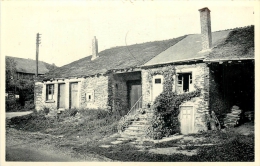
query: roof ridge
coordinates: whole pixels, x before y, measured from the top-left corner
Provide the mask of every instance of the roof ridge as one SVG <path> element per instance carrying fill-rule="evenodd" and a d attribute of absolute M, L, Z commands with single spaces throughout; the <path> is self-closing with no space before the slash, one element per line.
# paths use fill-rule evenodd
<path fill-rule="evenodd" d="M 189 36 L 190 34 L 187 35 L 181 36 L 180 37 L 183 37 L 183 38 L 174 44 L 175 44 L 165 49 L 166 49 L 159 53 L 158 54 L 152 57 L 141 65 L 141 66 L 143 65 L 155 57 L 153 58 L 162 53 L 161 53 L 167 50 L 166 50 L 175 45 L 186 38 L 187 38 L 187 36 Z M 179 38 L 179 37 L 178 37 Z M 176 38 L 175 38 L 176 39 Z"/>

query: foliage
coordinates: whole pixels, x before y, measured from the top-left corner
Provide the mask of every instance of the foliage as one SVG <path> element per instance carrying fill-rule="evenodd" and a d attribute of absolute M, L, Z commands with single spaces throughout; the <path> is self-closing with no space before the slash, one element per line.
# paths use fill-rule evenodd
<path fill-rule="evenodd" d="M 42 110 L 28 115 L 12 118 L 11 119 L 11 125 L 14 125 L 15 128 L 21 130 L 34 132 L 39 131 L 44 133 L 48 133 L 56 135 L 63 134 L 67 136 L 77 135 L 86 137 L 92 135 L 93 139 L 97 137 L 99 138 L 103 136 L 108 134 L 112 134 L 117 132 L 117 128 L 118 121 L 121 117 L 118 112 L 109 112 L 105 110 L 99 109 L 79 109 L 81 110 L 76 109 L 66 110 L 57 118 L 50 117 L 46 116 L 46 113 L 49 113 L 50 109 L 46 108 Z"/>
<path fill-rule="evenodd" d="M 218 144 L 211 146 L 198 146 L 192 145 L 185 146 L 186 151 L 187 150 L 197 149 L 198 153 L 192 156 L 188 156 L 183 154 L 173 153 L 175 154 L 161 154 L 151 153 L 146 150 L 139 151 L 141 150 L 130 143 L 120 144 L 106 148 L 99 147 L 96 143 L 95 145 L 88 144 L 77 146 L 73 149 L 78 153 L 82 154 L 86 154 L 92 153 L 104 156 L 113 160 L 122 161 L 154 161 L 158 162 L 183 161 L 198 161 L 202 162 L 213 161 L 223 161 L 221 162 L 230 161 L 254 161 L 254 135 L 245 136 L 227 132 L 227 133 L 216 132 L 211 134 L 205 132 L 211 140 L 218 138 L 220 144 Z M 171 140 L 173 141 L 163 142 L 158 144 L 154 144 L 153 142 L 144 141 L 143 145 L 153 146 L 151 148 L 161 148 L 174 147 L 178 146 L 178 140 Z M 205 137 L 202 133 L 201 137 Z"/>
<path fill-rule="evenodd" d="M 149 70 L 148 77 L 149 82 L 151 83 L 153 75 L 163 75 L 163 92 L 156 98 L 154 102 L 153 107 L 155 113 L 155 117 L 150 120 L 151 127 L 150 125 L 147 129 L 146 132 L 148 136 L 154 139 L 160 139 L 165 136 L 168 136 L 175 133 L 179 133 L 180 131 L 179 126 L 180 126 L 178 118 L 179 112 L 179 106 L 185 101 L 187 101 L 194 97 L 198 97 L 201 93 L 201 89 L 198 89 L 195 91 L 178 95 L 174 92 L 173 91 L 172 86 L 173 88 L 174 78 L 173 76 L 176 74 L 175 67 L 173 66 L 166 66 L 158 70 Z"/>
<path fill-rule="evenodd" d="M 6 112 L 17 112 L 21 110 L 22 108 L 20 104 L 18 99 L 9 99 L 11 100 L 6 100 L 5 107 Z"/>
<path fill-rule="evenodd" d="M 17 79 L 16 74 L 16 63 L 13 59 L 9 58 L 6 58 L 6 92 L 14 92 L 17 94 L 19 94 L 19 102 L 21 106 L 24 106 L 26 101 L 34 100 L 34 81 L 30 79 Z M 16 111 L 14 108 L 8 107 L 7 107 L 6 111 Z M 6 106 L 7 105 L 10 103 L 6 102 Z M 34 108 L 31 104 L 31 107 L 29 108 Z"/>
<path fill-rule="evenodd" d="M 14 60 L 10 58 L 6 58 L 6 68 L 5 73 L 6 79 L 5 77 L 6 83 L 6 91 L 14 91 L 15 83 L 14 77 L 16 72 L 16 67 L 15 69 L 16 64 Z"/>
<path fill-rule="evenodd" d="M 166 66 L 164 67 L 159 70 L 149 70 L 148 73 L 148 79 L 151 85 L 152 81 L 152 77 L 155 75 L 163 75 L 164 79 L 163 86 L 163 91 L 166 91 L 171 92 L 172 90 L 173 80 L 174 82 L 173 77 L 174 73 L 175 75 L 175 67 L 173 66 Z"/>
<path fill-rule="evenodd" d="M 182 103 L 200 95 L 201 91 L 199 88 L 198 90 L 191 92 L 178 95 L 177 94 L 173 92 L 165 91 L 158 96 L 155 100 L 153 107 L 155 113 L 155 117 L 150 120 L 150 122 L 151 126 L 149 126 L 146 132 L 149 137 L 155 139 L 161 139 L 161 138 L 166 136 L 167 137 L 171 135 L 176 133 L 180 133 L 180 124 L 178 119 L 179 113 L 179 107 Z"/>

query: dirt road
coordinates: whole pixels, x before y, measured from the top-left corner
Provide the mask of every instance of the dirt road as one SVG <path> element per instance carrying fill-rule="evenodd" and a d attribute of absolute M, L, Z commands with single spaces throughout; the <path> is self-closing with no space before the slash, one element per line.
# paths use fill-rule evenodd
<path fill-rule="evenodd" d="M 54 162 L 56 161 L 60 162 L 73 161 L 73 162 L 78 161 L 113 161 L 109 159 L 102 156 L 97 155 L 93 154 L 86 154 L 82 155 L 74 153 L 72 149 L 68 147 L 58 147 L 56 143 L 59 142 L 59 138 L 51 135 L 34 132 L 27 132 L 7 127 L 6 130 L 6 161 L 50 161 Z"/>
<path fill-rule="evenodd" d="M 31 111 L 27 111 L 25 112 L 7 112 L 6 114 L 6 118 L 9 119 L 13 117 L 27 115 L 27 114 L 31 114 L 33 112 Z"/>

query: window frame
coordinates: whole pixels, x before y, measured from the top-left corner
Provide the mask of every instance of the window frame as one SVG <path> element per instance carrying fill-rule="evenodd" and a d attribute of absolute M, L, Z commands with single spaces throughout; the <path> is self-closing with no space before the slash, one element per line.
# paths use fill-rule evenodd
<path fill-rule="evenodd" d="M 177 81 L 176 85 L 177 87 L 176 92 L 180 94 L 189 92 L 193 91 L 193 88 L 190 86 L 193 86 L 193 75 L 192 77 L 193 73 L 191 72 L 177 72 L 176 83 Z M 188 91 L 185 92 L 184 89 L 184 84 L 182 83 L 186 82 L 184 80 L 184 76 L 182 75 L 187 74 L 188 76 Z M 181 87 L 181 92 L 179 88 Z M 180 79 L 181 77 L 181 81 Z"/>
<path fill-rule="evenodd" d="M 94 96 L 95 98 L 94 94 L 94 90 L 90 90 L 92 91 L 87 91 L 85 94 L 85 96 L 86 102 L 91 103 L 89 102 L 94 102 L 95 101 Z M 89 98 L 90 95 L 90 100 Z"/>
<path fill-rule="evenodd" d="M 46 101 L 54 101 L 54 84 L 46 84 Z M 50 94 L 52 96 L 53 97 L 49 98 Z M 52 89 L 49 88 L 52 87 Z"/>

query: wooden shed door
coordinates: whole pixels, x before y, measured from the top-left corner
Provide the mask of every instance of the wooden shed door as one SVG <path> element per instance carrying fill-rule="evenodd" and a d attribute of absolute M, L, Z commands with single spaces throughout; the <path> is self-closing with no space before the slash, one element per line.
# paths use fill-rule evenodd
<path fill-rule="evenodd" d="M 141 96 L 142 94 L 142 90 L 141 85 L 131 85 L 130 92 L 130 109 L 131 109 Z"/>
<path fill-rule="evenodd" d="M 192 133 L 193 131 L 193 106 L 181 106 L 180 109 L 180 119 L 181 129 L 181 133 L 185 135 L 186 134 Z"/>
<path fill-rule="evenodd" d="M 58 89 L 58 108 L 65 108 L 65 84 L 59 84 Z"/>
<path fill-rule="evenodd" d="M 78 108 L 78 83 L 71 83 L 70 86 L 70 108 Z"/>

